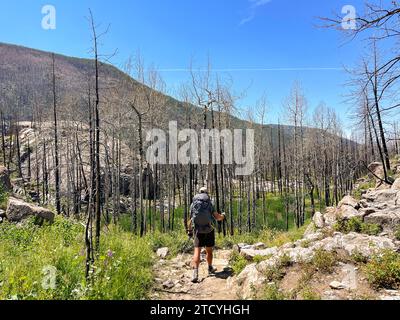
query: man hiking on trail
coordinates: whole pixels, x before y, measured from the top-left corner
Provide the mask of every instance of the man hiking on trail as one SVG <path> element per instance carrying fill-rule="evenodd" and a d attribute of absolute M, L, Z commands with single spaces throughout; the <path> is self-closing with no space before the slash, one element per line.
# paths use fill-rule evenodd
<path fill-rule="evenodd" d="M 188 229 L 188 233 L 189 237 L 194 236 L 194 254 L 192 263 L 193 267 L 193 273 L 192 282 L 195 283 L 198 281 L 198 272 L 200 261 L 201 250 L 204 246 L 206 249 L 206 257 L 208 265 L 208 271 L 209 275 L 215 274 L 216 270 L 212 265 L 213 257 L 213 248 L 215 245 L 215 232 L 212 224 L 213 220 L 222 221 L 225 219 L 225 214 L 220 214 L 215 211 L 206 187 L 203 187 L 198 191 L 201 192 L 194 197 L 190 209 L 190 219 Z"/>

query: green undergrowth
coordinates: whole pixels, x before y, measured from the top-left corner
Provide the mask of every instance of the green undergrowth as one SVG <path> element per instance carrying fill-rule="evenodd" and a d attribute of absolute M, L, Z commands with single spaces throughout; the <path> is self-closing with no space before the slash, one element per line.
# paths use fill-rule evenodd
<path fill-rule="evenodd" d="M 40 227 L 34 224 L 32 220 L 25 221 L 23 225 L 17 225 L 5 222 L 0 225 L 0 299 L 126 299 L 146 299 L 153 282 L 152 268 L 153 262 L 153 253 L 151 243 L 147 237 L 142 238 L 123 232 L 112 226 L 102 236 L 101 245 L 90 281 L 86 281 L 85 266 L 84 227 L 80 223 L 57 216 L 53 224 Z M 55 273 L 55 284 L 52 279 Z M 49 275 L 50 270 L 56 270 Z"/>

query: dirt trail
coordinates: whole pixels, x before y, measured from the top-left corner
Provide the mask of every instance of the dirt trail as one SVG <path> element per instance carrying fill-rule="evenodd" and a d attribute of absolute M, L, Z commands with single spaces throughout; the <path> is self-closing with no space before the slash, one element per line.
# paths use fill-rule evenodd
<path fill-rule="evenodd" d="M 156 282 L 157 283 L 151 297 L 152 299 L 173 300 L 234 300 L 239 298 L 235 295 L 235 291 L 228 287 L 228 279 L 232 276 L 232 272 L 229 266 L 229 260 L 230 250 L 216 250 L 214 253 L 214 260 L 213 264 L 217 269 L 215 276 L 208 276 L 207 265 L 205 259 L 205 255 L 202 254 L 199 272 L 199 283 L 191 283 L 192 270 L 190 264 L 192 256 L 188 254 L 183 254 L 169 260 L 160 259 L 155 266 Z"/>

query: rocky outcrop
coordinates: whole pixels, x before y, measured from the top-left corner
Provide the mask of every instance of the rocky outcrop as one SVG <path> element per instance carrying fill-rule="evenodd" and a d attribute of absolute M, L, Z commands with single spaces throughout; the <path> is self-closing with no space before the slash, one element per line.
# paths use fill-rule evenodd
<path fill-rule="evenodd" d="M 269 268 L 278 266 L 284 257 L 287 263 L 301 263 L 310 262 L 313 258 L 318 250 L 324 250 L 330 252 L 341 252 L 349 256 L 357 255 L 367 259 L 384 249 L 388 249 L 395 250 L 399 249 L 399 243 L 385 236 L 371 236 L 352 232 L 347 235 L 336 231 L 332 236 L 321 239 L 323 233 L 317 232 L 293 243 L 290 243 L 278 248 L 274 248 L 258 250 L 252 249 L 245 249 L 241 250 L 248 256 L 250 251 L 253 257 L 257 255 L 262 256 L 266 250 L 270 250 L 275 253 L 269 258 L 259 263 L 254 263 L 247 266 L 238 276 L 231 279 L 229 283 L 232 288 L 238 288 L 237 295 L 244 299 L 250 299 L 254 297 L 255 292 L 258 292 L 266 283 L 265 271 Z M 304 247 L 306 241 L 308 246 Z"/>
<path fill-rule="evenodd" d="M 380 225 L 384 231 L 388 232 L 392 232 L 396 229 L 400 222 L 400 190 L 392 189 L 386 189 L 382 190 L 370 190 L 363 195 L 361 201 L 362 209 L 359 210 L 362 214 L 364 222 L 368 223 L 372 223 Z"/>
<path fill-rule="evenodd" d="M 8 170 L 3 166 L 0 166 L 0 187 L 1 187 L 7 192 L 12 191 L 12 187 Z"/>
<path fill-rule="evenodd" d="M 10 198 L 8 202 L 6 213 L 6 217 L 8 221 L 13 222 L 19 222 L 32 216 L 40 218 L 50 222 L 54 222 L 54 213 L 50 210 L 31 204 L 15 198 Z"/>

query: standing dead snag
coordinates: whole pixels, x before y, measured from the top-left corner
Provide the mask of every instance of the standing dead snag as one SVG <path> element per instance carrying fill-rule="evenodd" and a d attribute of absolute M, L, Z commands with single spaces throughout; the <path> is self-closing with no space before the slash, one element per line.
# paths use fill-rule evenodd
<path fill-rule="evenodd" d="M 94 62 L 95 70 L 95 92 L 94 115 L 94 148 L 95 180 L 95 202 L 94 206 L 95 212 L 95 224 L 96 228 L 95 235 L 95 246 L 96 250 L 99 250 L 100 244 L 101 222 L 101 188 L 100 155 L 100 123 L 99 106 L 100 102 L 99 93 L 99 66 L 98 45 L 98 41 L 99 37 L 97 34 L 96 27 L 94 21 L 93 14 L 89 8 L 90 16 L 90 22 L 93 39 Z"/>
<path fill-rule="evenodd" d="M 60 176 L 59 159 L 58 138 L 57 115 L 57 106 L 56 87 L 55 64 L 55 56 L 52 52 L 52 83 L 53 109 L 54 131 L 54 146 L 55 168 L 55 201 L 57 214 L 61 213 L 60 189 Z"/>
<path fill-rule="evenodd" d="M 144 204 L 143 197 L 144 199 L 143 190 L 143 178 L 142 180 L 143 172 L 143 164 L 144 154 L 143 147 L 142 124 L 142 118 L 143 114 L 139 112 L 138 108 L 136 107 L 135 102 L 134 102 L 130 104 L 131 107 L 135 112 L 138 118 L 139 125 L 138 126 L 139 151 L 139 181 L 140 215 L 141 220 L 140 225 L 140 236 L 143 236 L 145 232 L 145 223 L 144 208 Z"/>

